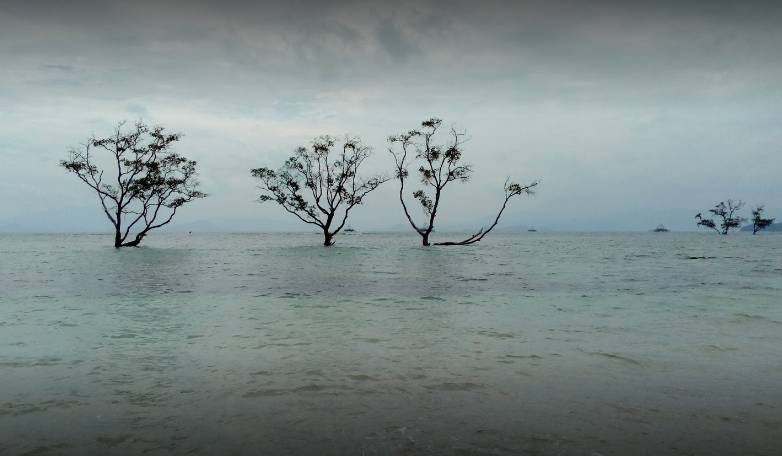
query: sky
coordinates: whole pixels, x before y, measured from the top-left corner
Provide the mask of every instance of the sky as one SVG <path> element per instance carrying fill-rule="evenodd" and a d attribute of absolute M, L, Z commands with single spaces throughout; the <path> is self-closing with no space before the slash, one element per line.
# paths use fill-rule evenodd
<path fill-rule="evenodd" d="M 392 172 L 387 137 L 416 127 L 433 115 L 470 135 L 463 157 L 475 167 L 472 182 L 449 187 L 441 211 L 441 226 L 474 227 L 492 217 L 501 202 L 503 181 L 509 176 L 520 182 L 542 181 L 536 196 L 514 199 L 501 224 L 563 231 L 648 230 L 661 223 L 675 230 L 696 230 L 692 216 L 727 198 L 765 205 L 770 215 L 782 216 L 782 3 L 753 1 L 478 1 L 386 2 L 312 1 L 259 2 L 243 1 L 0 1 L 0 231 L 97 231 L 110 229 L 92 191 L 57 165 L 69 150 L 92 135 L 108 135 L 119 120 L 143 120 L 184 134 L 175 151 L 198 161 L 202 188 L 212 196 L 183 208 L 172 225 L 181 229 L 248 230 L 310 229 L 271 203 L 259 204 L 250 168 L 279 166 L 296 148 L 323 134 L 358 136 L 375 150 L 366 173 Z M 351 224 L 361 230 L 405 228 L 397 195 L 397 183 L 391 180 L 351 214 Z"/>

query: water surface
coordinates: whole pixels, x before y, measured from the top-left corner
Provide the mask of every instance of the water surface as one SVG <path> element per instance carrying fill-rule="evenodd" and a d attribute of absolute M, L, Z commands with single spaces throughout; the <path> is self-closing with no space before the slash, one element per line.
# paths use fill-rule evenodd
<path fill-rule="evenodd" d="M 683 234 L 531 234 L 491 236 L 471 247 L 420 248 L 412 235 L 342 235 L 334 248 L 321 248 L 317 236 L 298 234 L 155 234 L 143 248 L 114 250 L 107 235 L 0 235 L 0 453 L 7 454 L 584 454 L 780 454 L 782 433 L 782 236 Z"/>

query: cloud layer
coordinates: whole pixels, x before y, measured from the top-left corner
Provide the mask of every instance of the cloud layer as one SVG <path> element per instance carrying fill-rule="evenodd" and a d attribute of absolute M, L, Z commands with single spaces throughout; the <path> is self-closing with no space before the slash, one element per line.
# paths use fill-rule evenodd
<path fill-rule="evenodd" d="M 453 191 L 445 203 L 444 223 L 477 222 L 488 216 L 507 174 L 521 180 L 543 179 L 538 197 L 514 203 L 507 222 L 566 229 L 647 229 L 661 222 L 676 228 L 691 228 L 691 215 L 728 196 L 766 205 L 771 212 L 782 212 L 780 133 L 782 9 L 776 2 L 322 2 L 107 2 L 103 1 L 43 2 L 4 1 L 0 11 L 0 225 L 27 220 L 32 229 L 58 226 L 61 207 L 101 215 L 88 191 L 55 166 L 66 150 L 92 134 L 106 134 L 118 120 L 142 118 L 185 133 L 179 151 L 200 161 L 205 189 L 214 196 L 181 213 L 182 223 L 205 219 L 235 220 L 239 223 L 291 223 L 276 208 L 257 205 L 248 168 L 280 164 L 293 148 L 322 133 L 359 135 L 376 149 L 371 171 L 391 168 L 384 139 L 434 114 L 468 131 L 472 139 L 466 153 L 476 170 L 474 182 Z M 355 226 L 390 227 L 401 222 L 392 182 L 355 215 Z"/>

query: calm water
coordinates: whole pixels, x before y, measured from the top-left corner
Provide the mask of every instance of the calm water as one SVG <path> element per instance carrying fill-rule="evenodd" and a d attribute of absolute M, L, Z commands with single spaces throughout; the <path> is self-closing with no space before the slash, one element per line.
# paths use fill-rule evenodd
<path fill-rule="evenodd" d="M 0 453 L 11 454 L 491 454 L 621 455 L 630 454 L 781 454 L 782 433 L 782 235 L 639 234 L 530 234 L 491 237 L 472 247 L 419 248 L 413 236 L 364 234 L 340 237 L 335 248 L 320 248 L 320 238 L 307 235 L 153 235 L 144 248 L 114 250 L 108 236 L 68 235 L 0 235 Z"/>

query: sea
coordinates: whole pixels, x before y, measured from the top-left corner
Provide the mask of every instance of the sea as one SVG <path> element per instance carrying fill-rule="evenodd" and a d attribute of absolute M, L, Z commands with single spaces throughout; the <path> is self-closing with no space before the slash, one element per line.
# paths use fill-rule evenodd
<path fill-rule="evenodd" d="M 336 246 L 325 248 L 317 233 L 202 234 L 151 233 L 141 248 L 113 249 L 111 236 L 78 234 L 0 234 L 0 455 L 191 455 L 777 455 L 782 454 L 782 234 L 647 233 L 553 233 L 493 234 L 473 246 L 422 247 L 414 233 L 362 233 L 338 235 Z M 439 241 L 459 236 L 435 232 Z"/>

